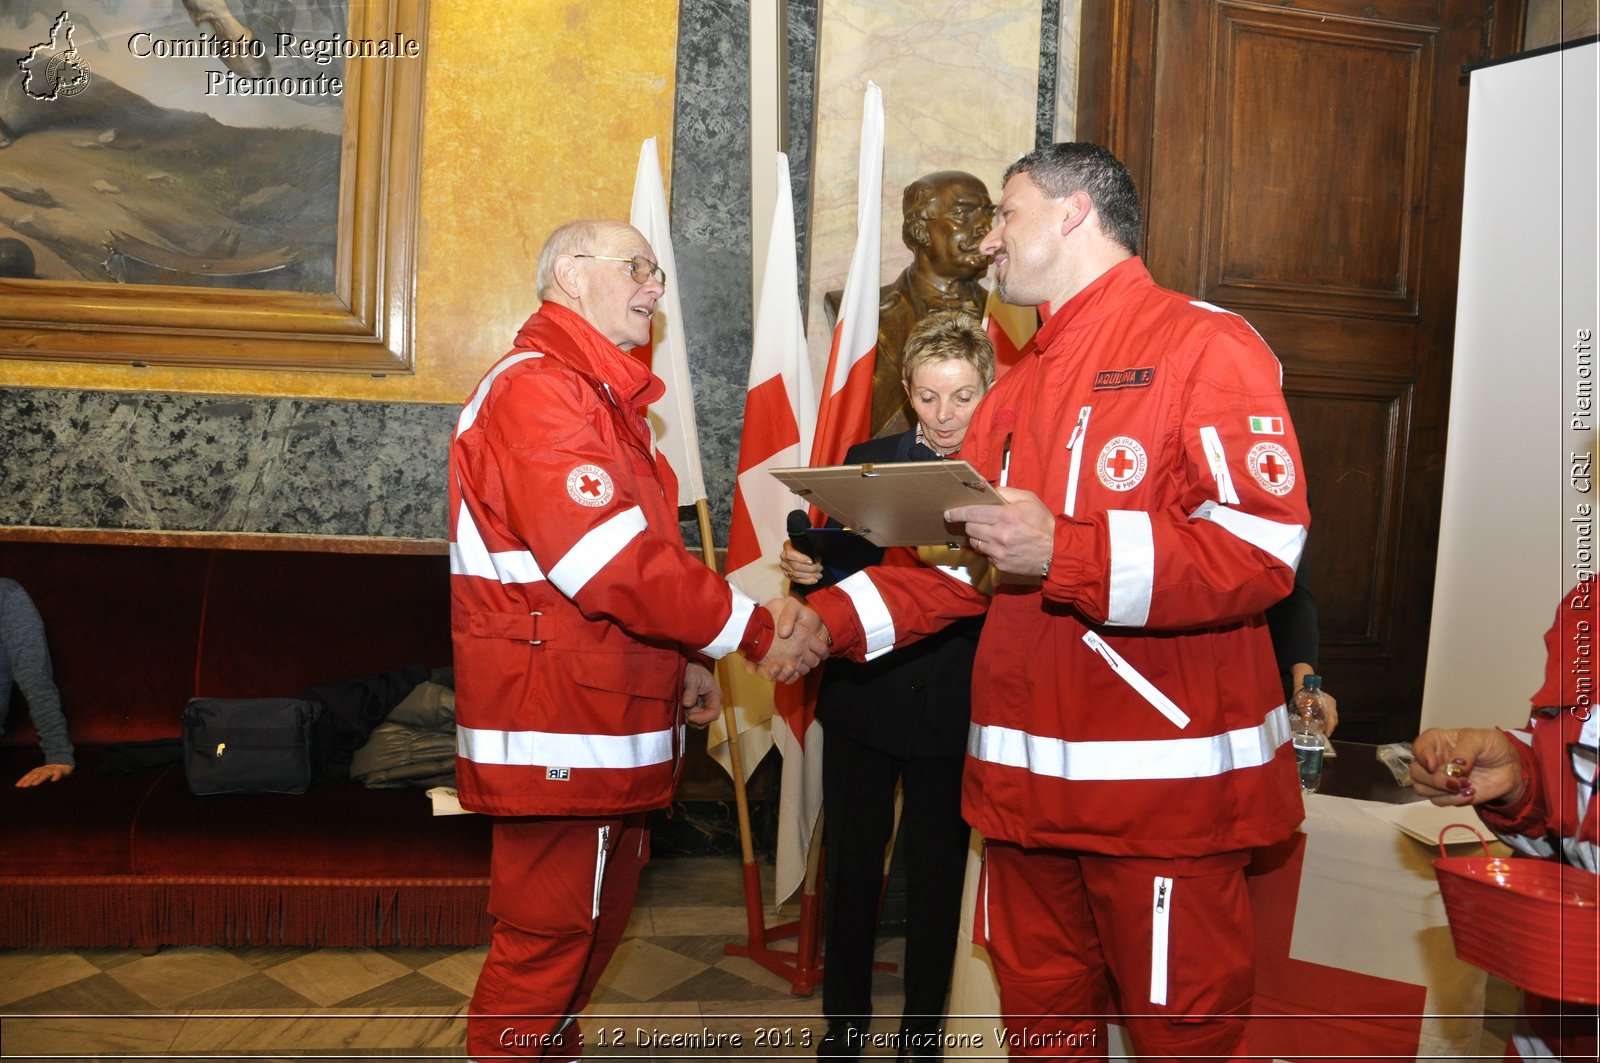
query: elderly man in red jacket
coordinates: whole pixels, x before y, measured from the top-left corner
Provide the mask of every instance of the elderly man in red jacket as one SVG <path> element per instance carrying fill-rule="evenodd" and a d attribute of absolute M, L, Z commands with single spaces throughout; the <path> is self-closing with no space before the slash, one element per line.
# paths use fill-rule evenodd
<path fill-rule="evenodd" d="M 975 928 L 987 943 L 1016 1056 L 1105 1055 L 1104 1016 L 1121 1015 L 1141 1059 L 1241 1058 L 1253 983 L 1252 925 L 1243 873 L 1252 848 L 1287 838 L 1303 817 L 1288 723 L 1263 610 L 1290 593 L 1308 522 L 1303 472 L 1274 354 L 1241 317 L 1157 286 L 1139 258 L 1139 202 L 1126 168 L 1097 145 L 1067 143 L 1039 149 L 1009 168 L 994 227 L 984 241 L 1006 301 L 1054 308 L 1036 347 L 988 392 L 970 425 L 961 454 L 1000 488 L 1007 505 L 959 507 L 946 513 L 1004 576 L 990 597 L 943 571 L 908 563 L 868 569 L 809 597 L 841 651 L 859 659 L 904 644 L 958 616 L 988 611 L 975 662 L 962 813 L 987 841 Z"/>
<path fill-rule="evenodd" d="M 626 348 L 647 344 L 664 277 L 645 238 L 620 222 L 577 221 L 555 230 L 540 255 L 536 279 L 543 306 L 521 327 L 512 349 L 487 373 L 461 412 L 450 452 L 452 622 L 457 688 L 459 798 L 466 809 L 495 815 L 489 911 L 497 918 L 491 947 L 469 1009 L 468 1055 L 567 1059 L 582 1054 L 575 1022 L 622 935 L 649 847 L 644 813 L 668 805 L 681 762 L 685 724 L 704 725 L 720 713 L 720 692 L 706 664 L 737 650 L 775 680 L 790 681 L 826 656 L 812 613 L 777 601 L 759 605 L 688 553 L 681 539 L 672 472 L 658 458 L 644 410 L 665 388 Z"/>

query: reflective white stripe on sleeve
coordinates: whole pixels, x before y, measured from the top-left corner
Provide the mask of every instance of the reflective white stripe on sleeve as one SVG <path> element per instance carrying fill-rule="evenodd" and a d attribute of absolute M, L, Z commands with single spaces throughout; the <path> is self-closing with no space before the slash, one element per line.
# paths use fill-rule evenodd
<path fill-rule="evenodd" d="M 966 567 L 961 565 L 935 565 L 934 568 L 948 577 L 967 586 L 973 586 L 974 582 L 972 575 Z"/>
<path fill-rule="evenodd" d="M 1199 431 L 1201 443 L 1217 486 L 1219 503 L 1237 505 L 1240 500 L 1235 490 L 1227 464 L 1226 456 L 1216 427 L 1207 425 L 1202 427 Z"/>
<path fill-rule="evenodd" d="M 1234 312 L 1211 303 L 1199 300 L 1190 300 L 1192 306 L 1215 313 L 1231 316 L 1238 317 L 1260 338 L 1260 333 L 1250 322 Z M 1280 368 L 1280 388 L 1281 386 L 1281 366 Z"/>
<path fill-rule="evenodd" d="M 458 437 L 472 427 L 481 408 L 498 376 L 514 366 L 530 359 L 543 357 L 543 353 L 530 351 L 509 356 L 491 370 L 489 374 L 483 379 L 473 396 L 463 408 L 459 416 L 455 435 Z"/>
<path fill-rule="evenodd" d="M 893 618 L 878 589 L 863 570 L 852 574 L 835 585 L 849 596 L 862 626 L 865 637 L 865 659 L 871 660 L 893 649 L 896 637 Z"/>
<path fill-rule="evenodd" d="M 1277 748 L 1289 741 L 1290 732 L 1286 708 L 1281 705 L 1267 713 L 1262 724 L 1212 736 L 1156 740 L 1095 741 L 1073 742 L 1028 734 L 1016 729 L 974 724 L 969 732 L 968 755 L 987 763 L 1024 769 L 1034 774 L 1074 781 L 1185 779 L 1212 777 L 1231 771 L 1259 767 L 1270 762 Z"/>
<path fill-rule="evenodd" d="M 617 736 L 483 729 L 457 726 L 457 755 L 476 764 L 511 766 L 546 766 L 579 769 L 618 769 L 639 768 L 670 761 L 673 756 L 672 729 L 632 735 Z"/>
<path fill-rule="evenodd" d="M 613 516 L 584 535 L 548 573 L 549 580 L 569 599 L 574 599 L 592 577 L 619 554 L 630 541 L 646 529 L 646 519 L 640 507 L 634 506 Z"/>
<path fill-rule="evenodd" d="M 1176 726 L 1182 730 L 1190 724 L 1190 717 L 1141 673 L 1130 664 L 1094 631 L 1084 632 L 1083 641 L 1109 664 L 1117 675 Z"/>
<path fill-rule="evenodd" d="M 1107 516 L 1110 545 L 1110 568 L 1108 590 L 1108 625 L 1142 627 L 1148 620 L 1153 589 L 1155 558 L 1152 523 L 1148 514 L 1141 511 L 1107 510 Z"/>
<path fill-rule="evenodd" d="M 453 575 L 464 575 L 497 580 L 503 584 L 524 584 L 544 581 L 546 577 L 529 551 L 489 551 L 471 515 L 469 507 L 463 503 L 459 508 L 455 539 L 450 544 L 450 570 Z"/>
<path fill-rule="evenodd" d="M 1302 525 L 1277 522 L 1208 501 L 1204 503 L 1191 515 L 1191 519 L 1209 520 L 1236 537 L 1276 557 L 1291 569 L 1297 568 L 1306 537 L 1306 531 Z"/>
<path fill-rule="evenodd" d="M 1499 838 L 1510 847 L 1537 858 L 1546 859 L 1554 856 L 1555 850 L 1546 838 L 1525 836 L 1512 834 L 1498 834 Z"/>
<path fill-rule="evenodd" d="M 728 584 L 732 597 L 732 607 L 728 621 L 712 641 L 700 649 L 700 653 L 712 659 L 720 659 L 737 649 L 757 603 L 740 589 Z"/>

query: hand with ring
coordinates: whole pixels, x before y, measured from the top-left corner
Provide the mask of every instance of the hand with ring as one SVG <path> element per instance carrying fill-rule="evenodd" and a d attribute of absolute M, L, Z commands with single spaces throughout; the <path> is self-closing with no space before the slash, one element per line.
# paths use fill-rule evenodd
<path fill-rule="evenodd" d="M 813 585 L 819 582 L 822 575 L 823 567 L 820 561 L 812 558 L 800 550 L 791 542 L 786 540 L 783 544 L 780 556 L 780 568 L 784 574 L 792 583 L 807 586 Z"/>

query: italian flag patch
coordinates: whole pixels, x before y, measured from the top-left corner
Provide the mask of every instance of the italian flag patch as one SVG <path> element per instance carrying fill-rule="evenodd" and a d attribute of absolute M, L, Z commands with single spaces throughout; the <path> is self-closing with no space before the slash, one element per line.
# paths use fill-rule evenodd
<path fill-rule="evenodd" d="M 1250 431 L 1254 434 L 1279 435 L 1284 435 L 1284 420 L 1280 417 L 1273 417 L 1251 416 L 1249 420 Z"/>

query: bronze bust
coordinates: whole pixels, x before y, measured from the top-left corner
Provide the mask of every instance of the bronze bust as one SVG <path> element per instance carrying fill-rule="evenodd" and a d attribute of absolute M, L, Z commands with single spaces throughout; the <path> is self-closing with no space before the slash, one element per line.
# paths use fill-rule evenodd
<path fill-rule="evenodd" d="M 991 262 L 977 247 L 989 230 L 995 207 L 982 180 L 962 171 L 940 171 L 921 176 L 904 188 L 902 237 L 914 260 L 893 282 L 880 288 L 879 320 L 870 429 L 873 437 L 906 431 L 911 423 L 901 380 L 902 350 L 907 335 L 918 320 L 932 312 L 958 310 L 982 318 L 987 292 L 980 282 Z M 827 292 L 824 302 L 830 322 L 836 320 L 842 292 Z"/>

